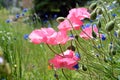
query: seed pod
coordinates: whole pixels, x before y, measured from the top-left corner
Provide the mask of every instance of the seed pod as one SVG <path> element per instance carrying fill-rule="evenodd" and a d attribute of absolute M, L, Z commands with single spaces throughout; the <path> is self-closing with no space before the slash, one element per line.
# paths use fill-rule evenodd
<path fill-rule="evenodd" d="M 92 33 L 93 38 L 96 38 L 97 36 L 95 32 L 93 30 Z"/>
<path fill-rule="evenodd" d="M 97 25 L 98 29 L 102 28 L 101 27 L 101 23 L 100 20 L 98 20 Z"/>
<path fill-rule="evenodd" d="M 89 10 L 93 11 L 97 6 L 97 3 L 93 3 L 89 6 Z"/>
<path fill-rule="evenodd" d="M 87 67 L 84 65 L 82 65 L 82 69 L 83 71 L 87 71 Z"/>
<path fill-rule="evenodd" d="M 66 19 L 63 17 L 59 17 L 55 20 L 58 22 L 62 22 Z"/>
<path fill-rule="evenodd" d="M 94 11 L 93 11 L 90 16 L 91 21 L 92 20 L 95 20 L 97 16 L 96 12 Z"/>
<path fill-rule="evenodd" d="M 98 8 L 96 12 L 98 13 L 96 14 L 100 14 L 98 15 L 102 14 L 102 8 Z"/>
<path fill-rule="evenodd" d="M 113 30 L 114 29 L 115 21 L 113 20 L 107 23 L 105 29 L 107 29 L 105 30 L 109 32 Z"/>

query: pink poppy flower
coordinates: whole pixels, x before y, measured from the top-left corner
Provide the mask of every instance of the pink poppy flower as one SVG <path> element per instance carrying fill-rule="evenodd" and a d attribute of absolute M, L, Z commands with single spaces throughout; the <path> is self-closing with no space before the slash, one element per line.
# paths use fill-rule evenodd
<path fill-rule="evenodd" d="M 84 29 L 83 30 L 80 34 L 80 37 L 86 39 L 87 40 L 93 38 L 92 33 L 92 26 L 88 27 L 87 27 Z M 97 35 L 98 37 L 98 28 L 95 26 L 93 26 L 93 30 Z"/>
<path fill-rule="evenodd" d="M 54 29 L 50 28 L 40 28 L 42 29 L 37 29 L 31 32 L 31 34 L 29 36 L 30 41 L 35 44 L 39 44 L 45 42 L 46 42 L 47 38 L 47 36 L 53 35 L 52 34 L 56 31 Z"/>
<path fill-rule="evenodd" d="M 72 30 L 73 30 L 74 27 L 75 30 L 79 30 L 81 28 L 79 27 L 83 25 L 83 22 L 77 18 L 73 17 L 72 19 L 69 19 L 70 21 L 71 22 L 67 21 L 69 20 L 65 20 L 58 25 L 58 29 L 61 30 L 67 31 Z M 70 23 L 70 22 L 72 23 L 72 27 Z"/>
<path fill-rule="evenodd" d="M 79 19 L 80 20 L 82 20 L 86 18 L 90 18 L 90 14 L 87 10 L 87 8 L 74 8 L 70 10 L 68 16 L 67 17 L 68 19 L 72 19 L 73 16 Z"/>
<path fill-rule="evenodd" d="M 56 69 L 62 68 L 66 68 L 72 70 L 76 69 L 73 67 L 77 64 L 79 63 L 76 61 L 81 60 L 77 57 L 76 57 L 74 52 L 70 50 L 65 50 L 67 51 L 63 52 L 63 54 L 57 55 L 52 59 L 49 60 L 49 63 L 53 65 Z"/>
<path fill-rule="evenodd" d="M 61 31 L 57 32 L 53 32 L 55 33 L 53 34 L 52 35 L 47 37 L 47 42 L 45 43 L 53 45 L 60 44 L 64 44 L 68 41 L 72 39 L 73 38 L 71 38 L 67 36 L 67 32 L 65 31 Z"/>

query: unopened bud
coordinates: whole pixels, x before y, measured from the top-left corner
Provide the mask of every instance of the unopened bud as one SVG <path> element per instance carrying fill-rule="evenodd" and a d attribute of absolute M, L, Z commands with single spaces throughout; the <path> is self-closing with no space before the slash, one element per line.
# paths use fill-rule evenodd
<path fill-rule="evenodd" d="M 111 50 L 111 54 L 113 55 L 116 55 L 117 49 L 117 48 L 114 44 Z"/>
<path fill-rule="evenodd" d="M 108 61 L 106 57 L 104 57 L 104 62 L 107 63 L 108 63 Z"/>
<path fill-rule="evenodd" d="M 109 32 L 113 30 L 114 29 L 115 21 L 111 20 L 113 21 L 108 22 L 106 25 L 105 29 Z"/>
<path fill-rule="evenodd" d="M 102 8 L 98 8 L 96 12 L 98 13 L 96 14 L 100 14 L 98 15 L 102 14 Z"/>
<path fill-rule="evenodd" d="M 75 51 L 75 47 L 72 45 L 67 48 L 68 49 L 74 51 Z"/>
<path fill-rule="evenodd" d="M 91 14 L 90 18 L 91 20 L 95 20 L 97 16 L 97 15 L 95 11 L 94 10 Z"/>
<path fill-rule="evenodd" d="M 58 22 L 62 22 L 66 19 L 63 17 L 59 17 L 55 20 Z"/>
<path fill-rule="evenodd" d="M 87 71 L 87 67 L 84 65 L 82 65 L 82 69 L 83 71 Z"/>
<path fill-rule="evenodd" d="M 112 55 L 116 55 L 116 50 L 114 49 L 111 50 Z"/>
<path fill-rule="evenodd" d="M 89 6 L 89 10 L 93 11 L 97 6 L 97 3 L 93 3 Z"/>
<path fill-rule="evenodd" d="M 118 30 L 117 33 L 117 37 L 120 38 L 120 30 Z"/>
<path fill-rule="evenodd" d="M 101 27 L 101 23 L 100 20 L 98 20 L 97 25 L 98 29 L 102 28 Z"/>
<path fill-rule="evenodd" d="M 96 38 L 97 36 L 95 32 L 93 30 L 92 33 L 93 38 Z"/>

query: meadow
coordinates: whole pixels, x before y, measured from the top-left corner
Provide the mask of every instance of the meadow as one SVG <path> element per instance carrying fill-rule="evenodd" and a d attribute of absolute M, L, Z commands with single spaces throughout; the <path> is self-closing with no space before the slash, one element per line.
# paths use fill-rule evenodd
<path fill-rule="evenodd" d="M 57 21 L 54 19 L 50 25 L 50 21 L 45 22 L 43 26 L 39 21 L 34 22 L 27 17 L 31 14 L 29 10 L 26 12 L 24 12 L 24 16 L 10 15 L 10 12 L 4 8 L 1 8 L 0 13 L 0 67 L 0 80 L 120 80 L 120 26 L 120 20 L 120 4 L 114 1 L 109 2 L 111 3 L 98 2 L 97 4 L 93 3 L 91 8 L 88 7 L 90 6 L 85 7 L 91 9 L 89 13 L 91 14 L 86 17 L 90 19 L 88 19 L 80 20 L 84 22 L 83 26 L 82 24 L 82 29 L 78 30 L 74 29 L 74 23 L 71 31 L 68 31 L 68 34 L 72 40 L 68 42 L 67 40 L 65 44 L 60 44 L 61 42 L 59 44 L 55 45 L 57 43 L 50 45 L 52 44 L 41 42 L 36 43 L 28 36 L 33 33 L 31 32 L 38 29 L 41 30 L 41 28 L 52 28 L 58 31 L 59 31 L 57 27 L 61 22 L 68 19 L 61 17 L 57 18 Z M 67 50 L 71 50 L 76 53 L 75 54 L 79 60 L 77 58 L 77 64 L 76 64 L 69 69 L 70 65 L 66 66 L 67 62 L 66 62 L 62 64 L 62 62 L 59 66 L 55 66 L 54 62 L 49 62 L 56 54 L 57 56 L 60 52 L 63 57 L 62 56 L 63 59 L 65 55 L 67 55 L 63 52 Z M 85 29 L 90 28 L 90 26 L 94 26 L 90 29 L 93 31 L 87 33 Z M 102 13 L 97 12 L 98 9 L 102 9 Z M 80 32 L 82 32 L 83 30 L 82 36 L 78 36 Z M 13 20 L 13 18 L 17 19 L 18 20 Z M 65 39 L 63 38 L 65 37 L 61 38 L 59 39 Z M 23 13 L 22 10 L 21 13 Z M 96 29 L 97 27 L 98 31 Z M 97 6 L 94 5 L 96 4 Z M 94 12 L 96 13 L 91 13 Z M 57 50 L 57 54 L 56 53 Z"/>

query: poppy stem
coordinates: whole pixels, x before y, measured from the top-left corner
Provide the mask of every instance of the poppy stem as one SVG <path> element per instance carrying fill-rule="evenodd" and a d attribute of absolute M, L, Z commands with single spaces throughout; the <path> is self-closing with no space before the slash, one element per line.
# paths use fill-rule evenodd
<path fill-rule="evenodd" d="M 65 74 L 63 69 L 62 68 L 62 72 L 64 76 L 66 79 L 67 80 L 69 80 Z"/>
<path fill-rule="evenodd" d="M 62 55 L 57 54 L 57 52 L 50 47 L 49 44 L 46 44 L 48 47 L 53 53 L 58 55 L 60 56 Z"/>
<path fill-rule="evenodd" d="M 64 56 L 64 53 L 60 44 L 59 43 L 59 47 L 63 56 Z"/>
<path fill-rule="evenodd" d="M 75 34 L 77 35 L 77 33 L 74 28 L 71 21 L 67 18 L 66 19 L 65 17 L 66 21 L 67 19 L 70 24 Z"/>

